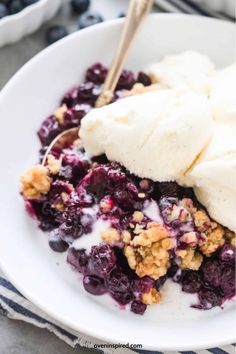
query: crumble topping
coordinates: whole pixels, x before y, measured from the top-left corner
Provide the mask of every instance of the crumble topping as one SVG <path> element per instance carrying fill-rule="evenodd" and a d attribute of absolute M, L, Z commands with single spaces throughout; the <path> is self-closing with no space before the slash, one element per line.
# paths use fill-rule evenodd
<path fill-rule="evenodd" d="M 29 168 L 21 177 L 20 179 L 22 190 L 23 197 L 30 200 L 35 199 L 35 200 L 39 200 L 49 192 L 51 185 L 52 180 L 49 176 L 49 171 L 47 167 L 40 165 L 36 165 L 36 166 Z"/>
<path fill-rule="evenodd" d="M 151 288 L 149 292 L 147 293 L 143 293 L 141 296 L 141 300 L 144 304 L 148 305 L 155 304 L 160 302 L 162 297 L 160 293 L 155 288 Z"/>
<path fill-rule="evenodd" d="M 180 241 L 185 243 L 187 244 L 191 244 L 192 246 L 196 246 L 198 242 L 198 240 L 197 233 L 193 231 L 189 232 L 188 232 L 184 234 L 180 237 Z"/>
<path fill-rule="evenodd" d="M 210 219 L 206 213 L 202 210 L 199 210 L 194 213 L 193 214 L 194 222 L 198 230 L 198 231 L 203 232 L 207 231 L 210 228 L 215 226 L 216 224 L 217 223 L 212 223 Z"/>
<path fill-rule="evenodd" d="M 135 211 L 133 214 L 133 220 L 136 222 L 141 222 L 143 220 L 144 216 L 144 215 L 143 213 L 139 211 Z"/>
<path fill-rule="evenodd" d="M 130 244 L 131 240 L 131 236 L 130 232 L 125 230 L 125 231 L 122 232 L 121 238 L 124 244 L 128 244 L 126 245 Z"/>
<path fill-rule="evenodd" d="M 67 110 L 67 107 L 64 103 L 63 105 L 59 107 L 54 111 L 54 115 L 57 120 L 58 120 L 59 124 L 63 125 L 64 123 L 64 114 L 65 114 Z"/>
<path fill-rule="evenodd" d="M 209 256 L 213 253 L 221 246 L 225 243 L 225 237 L 224 239 L 225 232 L 223 228 L 219 225 L 214 229 L 212 230 L 207 232 L 205 236 L 205 240 L 200 243 L 200 249 L 203 254 L 207 256 Z"/>
<path fill-rule="evenodd" d="M 169 266 L 169 260 L 170 256 L 168 251 L 174 247 L 174 241 L 170 237 L 169 233 L 165 227 L 159 224 L 155 223 L 149 223 L 146 230 L 140 229 L 139 235 L 137 235 L 131 240 L 129 245 L 125 246 L 124 253 L 127 259 L 128 263 L 131 268 L 135 270 L 136 274 L 140 277 L 147 275 L 154 279 L 157 279 L 162 276 L 165 275 Z"/>
<path fill-rule="evenodd" d="M 61 166 L 61 161 L 60 159 L 56 159 L 53 155 L 49 154 L 51 155 L 48 155 L 47 162 L 47 166 L 49 170 L 52 175 L 57 175 L 59 173 Z"/>
<path fill-rule="evenodd" d="M 178 250 L 176 253 L 179 258 L 180 256 L 180 266 L 182 269 L 186 269 L 197 270 L 199 269 L 203 260 L 203 259 L 202 255 L 194 250 L 194 249 L 190 247 L 184 250 Z"/>
<path fill-rule="evenodd" d="M 102 232 L 101 235 L 101 239 L 105 242 L 110 245 L 114 245 L 115 243 L 120 241 L 120 233 L 114 228 L 109 228 L 109 229 Z"/>

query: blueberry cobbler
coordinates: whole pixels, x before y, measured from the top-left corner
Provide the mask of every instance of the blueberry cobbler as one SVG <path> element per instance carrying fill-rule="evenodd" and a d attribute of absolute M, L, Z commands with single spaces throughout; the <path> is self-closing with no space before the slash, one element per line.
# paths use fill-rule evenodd
<path fill-rule="evenodd" d="M 42 145 L 39 155 L 39 164 L 26 171 L 21 178 L 22 194 L 28 212 L 37 222 L 40 229 L 48 233 L 50 247 L 56 252 L 67 252 L 67 261 L 75 271 L 82 275 L 84 289 L 95 296 L 108 294 L 120 305 L 129 305 L 131 311 L 137 314 L 143 314 L 148 306 L 165 300 L 161 290 L 168 279 L 179 284 L 184 292 L 198 295 L 198 300 L 192 307 L 205 310 L 221 305 L 235 295 L 235 235 L 228 222 L 224 224 L 212 211 L 212 204 L 206 205 L 201 196 L 201 184 L 190 183 L 191 178 L 186 173 L 181 177 L 174 159 L 168 168 L 169 154 L 162 165 L 161 152 L 155 153 L 160 147 L 161 143 L 151 151 L 146 159 L 142 156 L 143 146 L 147 141 L 143 142 L 136 160 L 132 157 L 132 168 L 129 164 L 127 154 L 122 155 L 123 143 L 118 138 L 120 129 L 125 125 L 125 135 L 129 123 L 135 114 L 132 107 L 132 114 L 125 114 L 122 107 L 120 115 L 114 118 L 115 142 L 108 140 L 105 127 L 101 127 L 101 144 L 108 142 L 95 154 L 93 149 L 87 149 L 89 139 L 84 138 L 86 129 L 91 132 L 101 122 L 96 120 L 93 126 L 88 126 L 90 114 L 94 116 L 96 111 L 100 112 L 105 125 L 112 131 L 112 127 L 107 117 L 111 114 L 110 107 L 121 105 L 131 106 L 135 99 L 143 97 L 150 103 L 154 92 L 160 92 L 161 98 L 156 98 L 157 105 L 164 105 L 164 111 L 168 115 L 169 100 L 173 107 L 173 99 L 165 96 L 167 91 L 173 91 L 171 84 L 161 82 L 161 78 L 154 78 L 154 71 L 140 72 L 136 77 L 131 71 L 123 70 L 113 97 L 114 103 L 99 109 L 93 109 L 107 74 L 107 68 L 100 64 L 95 64 L 87 70 L 84 82 L 67 93 L 63 98 L 60 105 L 51 116 L 44 120 L 38 132 L 38 136 Z M 83 129 L 82 137 L 75 140 L 72 144 L 66 141 L 61 149 L 53 149 L 48 157 L 46 166 L 40 164 L 48 146 L 57 135 L 67 129 L 81 125 Z M 139 139 L 139 132 L 132 131 L 129 139 L 124 135 L 130 145 L 129 150 L 135 149 L 135 139 Z M 120 144 L 117 155 L 112 155 L 110 144 Z M 140 168 L 148 159 L 152 161 L 150 169 L 145 166 L 143 173 Z M 195 171 L 191 161 L 188 165 L 188 171 Z M 176 110 L 182 103 L 178 95 Z M 147 123 L 154 127 L 153 120 Z M 184 158 L 178 160 L 184 165 Z M 138 110 L 138 114 L 142 114 L 142 109 Z M 171 175 L 173 167 L 175 176 Z M 203 108 L 200 113 L 206 114 Z M 199 155 L 199 150 L 193 153 Z M 194 106 L 196 102 L 191 98 Z M 165 145 L 167 153 L 169 147 Z"/>

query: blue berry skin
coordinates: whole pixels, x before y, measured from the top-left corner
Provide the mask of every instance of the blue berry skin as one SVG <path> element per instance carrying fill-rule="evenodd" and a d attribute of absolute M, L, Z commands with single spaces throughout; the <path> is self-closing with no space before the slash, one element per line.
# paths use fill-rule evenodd
<path fill-rule="evenodd" d="M 29 6 L 39 1 L 40 0 L 22 0 L 22 2 L 24 6 L 25 7 Z"/>
<path fill-rule="evenodd" d="M 24 7 L 21 1 L 19 0 L 12 0 L 9 6 L 9 12 L 10 14 L 14 14 L 18 13 L 23 10 Z"/>
<path fill-rule="evenodd" d="M 78 14 L 81 14 L 88 10 L 90 5 L 90 0 L 71 0 L 71 6 L 73 11 Z"/>
<path fill-rule="evenodd" d="M 80 29 L 82 29 L 90 26 L 93 25 L 103 22 L 104 19 L 103 18 L 99 13 L 95 12 L 88 11 L 86 12 L 80 16 L 78 24 Z"/>
<path fill-rule="evenodd" d="M 63 26 L 56 25 L 49 28 L 46 33 L 46 40 L 49 45 L 63 38 L 68 35 L 68 33 L 65 27 Z"/>
<path fill-rule="evenodd" d="M 6 5 L 0 3 L 0 19 L 1 19 L 8 15 L 8 11 Z"/>

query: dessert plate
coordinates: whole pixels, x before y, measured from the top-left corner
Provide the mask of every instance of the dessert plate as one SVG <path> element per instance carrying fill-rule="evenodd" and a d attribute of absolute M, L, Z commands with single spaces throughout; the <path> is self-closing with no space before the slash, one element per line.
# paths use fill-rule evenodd
<path fill-rule="evenodd" d="M 40 53 L 22 68 L 10 81 L 0 94 L 1 128 L 3 133 L 0 141 L 1 163 L 0 185 L 2 186 L 0 204 L 1 224 L 2 228 L 0 236 L 0 264 L 5 273 L 13 283 L 25 296 L 48 314 L 63 324 L 75 330 L 108 342 L 138 344 L 142 344 L 143 349 L 162 350 L 187 350 L 212 347 L 233 342 L 235 324 L 233 303 L 229 301 L 223 310 L 219 308 L 208 311 L 198 311 L 188 306 L 195 301 L 192 295 L 184 295 L 176 284 L 167 284 L 165 300 L 159 305 L 150 307 L 142 317 L 116 307 L 112 299 L 106 296 L 98 297 L 91 296 L 81 288 L 81 283 L 65 262 L 65 256 L 56 254 L 48 247 L 47 236 L 38 230 L 34 223 L 26 215 L 23 203 L 19 195 L 19 176 L 26 167 L 34 163 L 34 157 L 39 146 L 35 133 L 42 120 L 56 108 L 60 99 L 65 92 L 80 82 L 87 67 L 97 61 L 109 64 L 119 37 L 123 19 L 107 22 L 73 34 Z M 219 67 L 228 65 L 233 62 L 235 49 L 232 45 L 235 41 L 234 25 L 221 21 L 193 16 L 157 14 L 149 17 L 129 56 L 126 67 L 136 71 L 153 61 L 160 59 L 163 55 L 176 53 L 186 50 L 197 50 L 210 56 Z"/>

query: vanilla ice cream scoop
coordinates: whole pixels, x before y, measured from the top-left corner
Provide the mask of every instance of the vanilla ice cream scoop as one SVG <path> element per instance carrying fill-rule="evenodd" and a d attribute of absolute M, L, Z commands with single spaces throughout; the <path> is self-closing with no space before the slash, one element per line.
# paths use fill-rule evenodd
<path fill-rule="evenodd" d="M 162 61 L 155 63 L 146 68 L 145 71 L 149 74 L 152 79 L 152 81 L 157 82 L 164 87 L 169 88 L 178 88 L 184 90 L 191 90 L 198 93 L 204 94 L 208 94 L 210 89 L 210 85 L 211 79 L 215 72 L 214 65 L 208 57 L 208 56 L 192 51 L 187 51 L 182 53 L 175 55 L 166 56 Z"/>
<path fill-rule="evenodd" d="M 217 120 L 236 119 L 236 62 L 234 64 L 220 71 L 215 77 L 212 82 L 212 86 L 210 96 L 210 103 L 212 107 L 214 118 Z"/>
<path fill-rule="evenodd" d="M 215 132 L 211 141 L 199 159 L 197 160 L 192 169 L 188 174 L 194 188 L 195 193 L 198 199 L 207 209 L 211 217 L 220 223 L 234 231 L 236 231 L 236 219 L 235 215 L 236 207 L 236 146 L 235 142 L 236 132 L 236 120 L 222 123 L 216 124 Z"/>
<path fill-rule="evenodd" d="M 165 181 L 180 180 L 186 171 L 190 167 L 197 155 L 201 152 L 208 142 L 212 134 L 213 124 L 208 99 L 202 96 L 191 93 L 181 93 L 176 90 L 158 90 L 142 94 L 124 98 L 110 105 L 90 111 L 82 121 L 80 133 L 86 151 L 92 155 L 99 155 L 105 153 L 108 159 L 116 161 L 123 165 L 131 172 L 140 177 L 150 178 L 155 181 Z"/>

